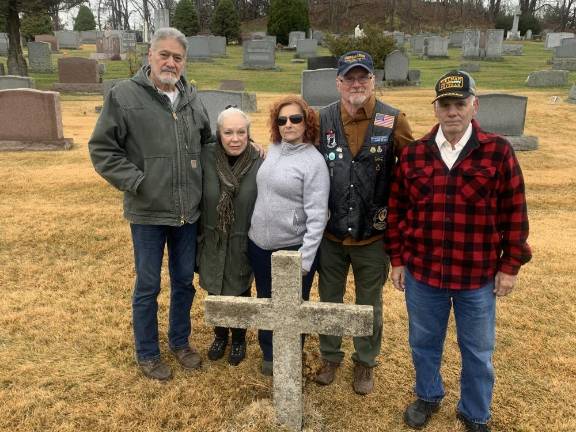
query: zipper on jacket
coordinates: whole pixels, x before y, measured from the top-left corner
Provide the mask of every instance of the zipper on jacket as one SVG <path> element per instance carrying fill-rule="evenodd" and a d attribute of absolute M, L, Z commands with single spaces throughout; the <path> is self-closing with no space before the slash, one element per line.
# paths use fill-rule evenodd
<path fill-rule="evenodd" d="M 181 189 L 182 182 L 181 181 L 181 156 L 179 135 L 178 130 L 178 126 L 177 122 L 178 118 L 175 111 L 170 107 L 171 112 L 174 119 L 176 123 L 174 123 L 177 148 L 177 190 L 180 207 L 181 216 L 180 219 L 180 224 L 184 225 L 185 221 L 184 214 L 183 202 L 182 198 Z"/>

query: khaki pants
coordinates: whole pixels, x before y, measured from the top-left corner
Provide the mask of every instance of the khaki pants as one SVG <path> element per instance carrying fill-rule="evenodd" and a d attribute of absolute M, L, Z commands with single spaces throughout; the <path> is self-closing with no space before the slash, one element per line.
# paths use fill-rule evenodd
<path fill-rule="evenodd" d="M 373 306 L 374 312 L 373 335 L 353 338 L 355 352 L 352 357 L 353 361 L 373 368 L 376 364 L 376 357 L 380 353 L 382 333 L 382 290 L 388 274 L 389 266 L 389 259 L 384 250 L 383 240 L 379 240 L 370 244 L 361 246 L 348 246 L 324 238 L 321 244 L 318 270 L 319 276 L 319 293 L 321 302 L 343 303 L 348 272 L 351 263 L 354 276 L 356 300 L 356 304 Z M 342 336 L 320 335 L 320 350 L 323 359 L 333 362 L 340 363 L 345 356 L 341 348 Z"/>

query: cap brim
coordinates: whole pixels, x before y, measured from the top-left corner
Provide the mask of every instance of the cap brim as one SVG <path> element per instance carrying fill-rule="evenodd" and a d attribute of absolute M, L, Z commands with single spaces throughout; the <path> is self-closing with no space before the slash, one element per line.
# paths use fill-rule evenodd
<path fill-rule="evenodd" d="M 359 64 L 354 64 L 350 65 L 343 70 L 343 71 L 338 74 L 338 76 L 342 76 L 346 74 L 351 70 L 354 68 L 359 67 L 363 68 L 364 69 L 368 72 L 372 74 L 373 74 L 373 70 L 371 69 L 367 66 L 363 64 L 357 63 Z"/>
<path fill-rule="evenodd" d="M 469 97 L 474 95 L 474 93 L 468 92 L 448 92 L 450 93 L 445 93 L 436 97 L 431 103 L 433 103 L 439 99 L 450 97 L 453 98 L 461 99 L 465 99 Z"/>

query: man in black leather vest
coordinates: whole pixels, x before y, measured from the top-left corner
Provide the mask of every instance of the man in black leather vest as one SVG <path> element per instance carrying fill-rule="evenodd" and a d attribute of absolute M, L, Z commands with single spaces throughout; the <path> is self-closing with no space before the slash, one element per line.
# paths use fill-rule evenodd
<path fill-rule="evenodd" d="M 375 86 L 373 61 L 369 54 L 361 51 L 353 51 L 343 55 L 339 60 L 336 85 L 341 96 L 340 100 L 320 110 L 320 139 L 319 148 L 329 167 L 331 186 L 329 201 L 330 216 L 320 248 L 319 275 L 319 292 L 321 301 L 343 303 L 348 272 L 351 264 L 354 273 L 356 304 L 371 305 L 374 309 L 374 324 L 372 336 L 354 338 L 355 353 L 351 356 L 354 363 L 354 390 L 359 394 L 367 394 L 372 391 L 374 383 L 373 369 L 380 350 L 382 334 L 382 289 L 388 274 L 389 260 L 384 251 L 383 237 L 386 226 L 387 204 L 391 174 L 399 149 L 413 140 L 411 130 L 404 113 L 377 100 L 374 95 Z M 324 363 L 316 378 L 317 383 L 327 385 L 331 383 L 344 356 L 341 350 L 341 337 L 320 335 L 320 349 Z"/>

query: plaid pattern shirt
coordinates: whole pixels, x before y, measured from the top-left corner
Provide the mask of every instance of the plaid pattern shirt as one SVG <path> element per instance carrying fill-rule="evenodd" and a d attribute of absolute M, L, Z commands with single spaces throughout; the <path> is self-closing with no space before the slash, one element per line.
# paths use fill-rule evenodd
<path fill-rule="evenodd" d="M 446 289 L 474 289 L 485 285 L 499 271 L 513 275 L 518 273 L 520 266 L 531 259 L 531 252 L 527 240 L 529 230 L 522 172 L 511 146 L 503 137 L 481 131 L 477 122 L 472 120 L 473 134 L 450 171 L 443 161 L 434 140 L 439 126 L 435 126 L 429 134 L 401 150 L 390 195 L 386 246 L 393 266 L 405 265 L 416 279 L 431 286 Z"/>

